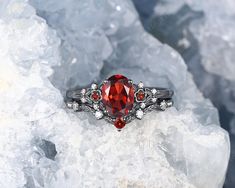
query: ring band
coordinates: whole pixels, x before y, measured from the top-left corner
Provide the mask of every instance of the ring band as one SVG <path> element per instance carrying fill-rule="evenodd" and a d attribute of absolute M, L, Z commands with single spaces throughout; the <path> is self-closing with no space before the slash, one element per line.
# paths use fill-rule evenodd
<path fill-rule="evenodd" d="M 169 89 L 156 87 L 144 87 L 143 83 L 141 82 L 137 85 L 131 80 L 122 75 L 114 75 L 109 78 L 103 81 L 100 85 L 93 83 L 90 88 L 86 88 L 71 90 L 67 91 L 65 100 L 67 107 L 76 111 L 85 111 L 93 113 L 97 119 L 104 119 L 109 122 L 115 125 L 115 126 L 119 131 L 128 123 L 135 119 L 142 119 L 144 114 L 152 110 L 161 110 L 163 111 L 167 108 L 173 106 L 173 102 L 172 98 L 173 94 L 173 91 Z"/>

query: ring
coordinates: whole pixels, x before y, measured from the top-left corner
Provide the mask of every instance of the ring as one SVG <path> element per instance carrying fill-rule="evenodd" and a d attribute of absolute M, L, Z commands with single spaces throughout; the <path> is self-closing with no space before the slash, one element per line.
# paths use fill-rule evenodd
<path fill-rule="evenodd" d="M 67 91 L 65 100 L 67 107 L 76 111 L 81 111 L 92 112 L 97 119 L 104 119 L 115 126 L 119 131 L 128 123 L 135 119 L 142 119 L 144 114 L 150 111 L 155 110 L 159 110 L 163 111 L 167 108 L 173 106 L 173 102 L 172 98 L 173 94 L 173 91 L 165 88 L 151 87 L 144 87 L 143 83 L 141 82 L 137 85 L 131 80 L 122 75 L 117 74 L 112 76 L 105 80 L 99 85 L 94 82 L 89 88 L 85 88 L 72 90 Z"/>

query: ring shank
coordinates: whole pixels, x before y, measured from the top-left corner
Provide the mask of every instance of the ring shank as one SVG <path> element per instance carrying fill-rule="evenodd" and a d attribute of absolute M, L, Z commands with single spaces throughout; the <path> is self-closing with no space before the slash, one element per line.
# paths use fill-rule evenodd
<path fill-rule="evenodd" d="M 81 91 L 83 90 L 81 89 L 77 89 L 75 90 L 70 90 L 66 92 L 66 99 L 73 100 L 77 100 L 81 99 L 82 95 Z"/>
<path fill-rule="evenodd" d="M 171 99 L 174 94 L 173 90 L 168 89 L 166 88 L 152 87 L 144 87 L 149 89 L 153 90 L 151 89 L 156 89 L 157 91 L 157 98 L 162 99 Z"/>

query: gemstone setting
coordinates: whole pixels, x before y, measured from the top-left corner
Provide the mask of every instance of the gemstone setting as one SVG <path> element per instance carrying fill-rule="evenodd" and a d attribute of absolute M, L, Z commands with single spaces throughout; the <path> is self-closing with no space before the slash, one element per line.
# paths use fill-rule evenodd
<path fill-rule="evenodd" d="M 134 101 L 134 87 L 133 85 L 125 76 L 121 75 L 113 75 L 104 82 L 101 89 L 102 91 L 102 101 L 108 114 L 112 117 L 119 119 L 119 124 L 120 122 L 120 118 L 126 116 L 133 107 Z M 116 127 L 116 123 L 114 123 L 115 125 Z M 122 125 L 124 124 L 123 122 Z"/>
<path fill-rule="evenodd" d="M 108 79 L 106 83 L 102 86 L 102 101 L 105 106 L 105 107 L 109 114 L 110 115 L 114 117 L 121 117 L 127 115 L 130 109 L 131 110 L 132 109 L 134 102 L 134 89 L 133 85 L 129 83 L 127 78 L 122 75 L 114 75 L 109 78 Z"/>
<path fill-rule="evenodd" d="M 94 91 L 93 91 L 91 95 L 91 99 L 95 102 L 98 102 L 101 98 L 100 92 L 96 90 Z"/>
<path fill-rule="evenodd" d="M 116 119 L 114 123 L 115 127 L 120 131 L 126 124 L 126 122 L 122 119 L 124 118 L 116 118 Z"/>

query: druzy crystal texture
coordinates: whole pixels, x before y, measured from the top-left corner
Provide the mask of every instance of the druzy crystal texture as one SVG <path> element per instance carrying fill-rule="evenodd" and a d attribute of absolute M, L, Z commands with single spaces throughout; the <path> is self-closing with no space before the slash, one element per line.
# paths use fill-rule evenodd
<path fill-rule="evenodd" d="M 6 188 L 72 188 L 83 187 L 152 188 L 156 187 L 173 188 L 222 188 L 229 158 L 230 148 L 228 134 L 220 126 L 218 119 L 218 113 L 209 100 L 204 98 L 194 83 L 192 77 L 180 55 L 170 47 L 161 43 L 146 32 L 143 28 L 133 5 L 131 1 L 107 0 L 102 1 L 92 0 L 85 1 L 69 0 L 62 1 L 54 0 L 2 0 L 0 6 L 0 147 L 0 187 Z M 63 100 L 66 89 L 91 84 L 92 80 L 98 82 L 111 75 L 118 73 L 123 74 L 137 83 L 141 80 L 148 86 L 169 87 L 175 91 L 175 106 L 164 112 L 153 112 L 147 115 L 140 121 L 136 120 L 132 122 L 119 133 L 116 128 L 102 120 L 96 120 L 92 115 L 84 113 L 75 113 L 66 109 Z"/>
<path fill-rule="evenodd" d="M 170 45 L 181 53 L 191 72 L 198 87 L 206 97 L 210 98 L 219 111 L 221 125 L 230 132 L 230 138 L 232 142 L 232 149 L 231 158 L 226 180 L 225 188 L 231 188 L 235 187 L 235 136 L 234 132 L 235 128 L 235 27 L 234 23 L 235 19 L 235 0 L 214 1 L 212 0 L 205 1 L 201 0 L 195 1 L 181 0 L 177 1 L 161 0 L 153 0 L 143 1 L 133 0 L 143 23 L 146 29 L 162 42 Z"/>

